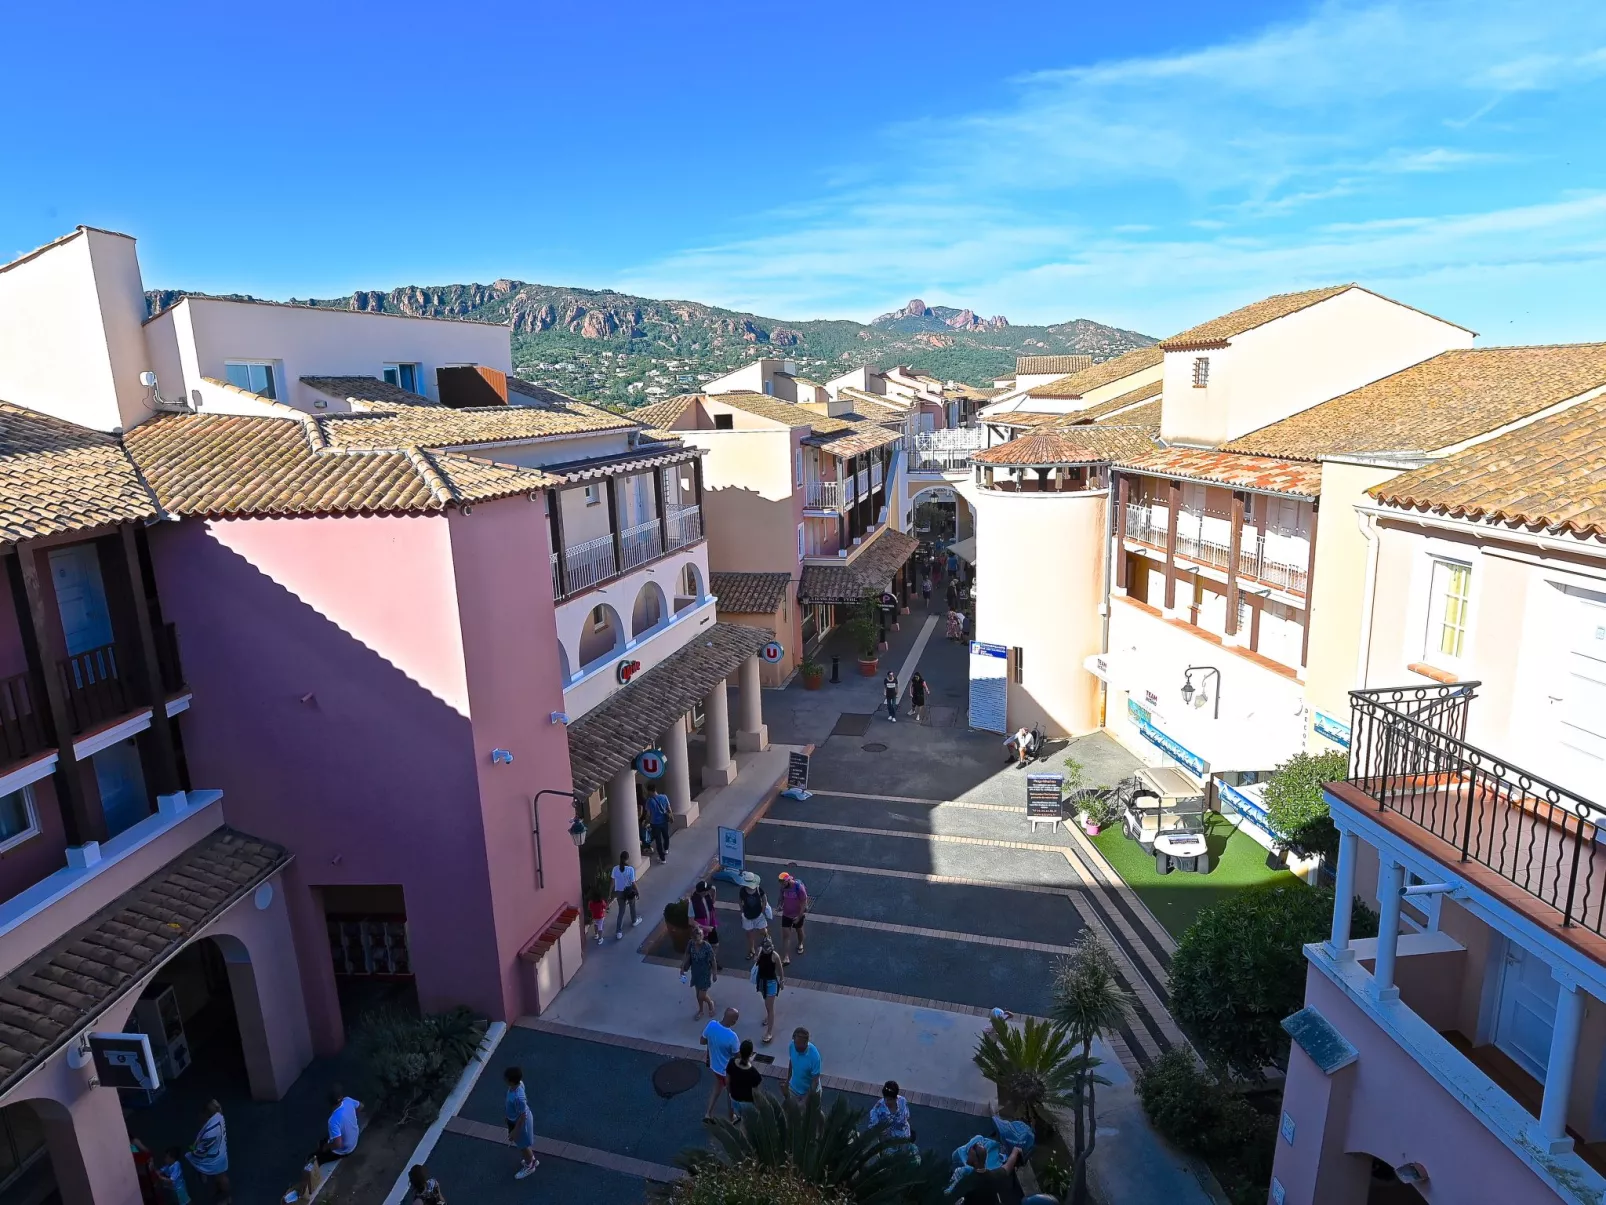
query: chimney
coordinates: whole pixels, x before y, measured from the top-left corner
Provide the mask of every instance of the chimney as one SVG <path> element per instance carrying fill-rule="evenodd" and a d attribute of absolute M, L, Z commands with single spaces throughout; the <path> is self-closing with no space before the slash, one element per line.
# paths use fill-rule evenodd
<path fill-rule="evenodd" d="M 444 367 L 437 369 L 437 382 L 440 404 L 453 409 L 508 405 L 507 375 L 485 365 Z"/>

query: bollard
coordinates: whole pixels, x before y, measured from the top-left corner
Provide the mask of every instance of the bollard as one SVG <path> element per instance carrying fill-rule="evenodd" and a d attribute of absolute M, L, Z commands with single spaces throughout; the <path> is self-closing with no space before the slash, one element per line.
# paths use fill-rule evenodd
<path fill-rule="evenodd" d="M 831 674 L 830 679 L 831 683 L 836 684 L 840 683 L 839 664 L 839 656 L 833 655 L 831 659 Z"/>

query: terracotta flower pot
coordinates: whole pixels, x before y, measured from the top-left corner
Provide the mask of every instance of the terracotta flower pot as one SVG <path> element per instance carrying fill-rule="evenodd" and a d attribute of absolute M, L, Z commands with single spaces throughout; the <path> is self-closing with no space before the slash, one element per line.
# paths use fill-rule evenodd
<path fill-rule="evenodd" d="M 873 657 L 867 659 L 861 656 L 857 661 L 858 671 L 861 676 L 875 676 L 878 671 L 878 658 Z"/>
<path fill-rule="evenodd" d="M 670 924 L 666 922 L 666 929 L 671 940 L 672 948 L 676 954 L 684 954 L 690 943 L 691 924 L 681 925 Z"/>
<path fill-rule="evenodd" d="M 823 671 L 815 674 L 806 674 L 802 676 L 803 687 L 807 690 L 813 691 L 820 690 L 823 686 L 825 678 Z"/>

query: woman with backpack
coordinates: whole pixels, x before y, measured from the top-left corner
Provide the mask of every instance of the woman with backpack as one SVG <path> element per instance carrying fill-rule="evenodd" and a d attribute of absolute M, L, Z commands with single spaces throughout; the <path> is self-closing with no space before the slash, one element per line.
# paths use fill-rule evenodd
<path fill-rule="evenodd" d="M 773 914 L 756 873 L 749 871 L 743 874 L 738 898 L 742 927 L 746 934 L 750 961 L 755 959 L 761 940 L 769 940 L 769 924 Z"/>

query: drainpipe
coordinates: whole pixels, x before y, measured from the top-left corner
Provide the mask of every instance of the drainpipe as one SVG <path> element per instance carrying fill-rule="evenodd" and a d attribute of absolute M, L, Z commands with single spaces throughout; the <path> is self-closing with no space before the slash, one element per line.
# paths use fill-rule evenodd
<path fill-rule="evenodd" d="M 1368 684 L 1368 679 L 1379 539 L 1374 515 L 1363 511 L 1357 511 L 1357 524 L 1367 544 L 1367 554 L 1363 582 L 1363 595 L 1356 670 L 1354 680 L 1356 689 L 1365 689 Z"/>
<path fill-rule="evenodd" d="M 1102 615 L 1100 653 L 1109 653 L 1110 609 L 1112 581 L 1113 549 L 1116 517 L 1115 513 L 1116 497 L 1113 472 L 1107 471 L 1105 487 L 1107 520 L 1103 562 Z M 1100 706 L 1101 726 L 1107 725 L 1108 719 L 1107 711 L 1109 685 L 1101 679 L 1100 686 L 1101 701 Z"/>

